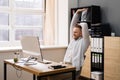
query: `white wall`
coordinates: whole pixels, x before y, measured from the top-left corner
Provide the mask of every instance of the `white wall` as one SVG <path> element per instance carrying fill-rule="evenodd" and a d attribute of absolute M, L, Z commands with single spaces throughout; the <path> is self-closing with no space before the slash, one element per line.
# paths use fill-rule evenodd
<path fill-rule="evenodd" d="M 59 45 L 68 45 L 69 37 L 69 32 L 70 18 L 71 18 L 70 15 L 70 9 L 78 6 L 78 0 L 57 0 L 56 3 L 57 3 L 56 8 L 57 6 L 56 11 L 56 18 L 57 16 L 56 20 L 56 24 L 57 22 L 56 27 L 57 29 L 56 30 L 57 36 L 56 34 L 57 40 Z"/>

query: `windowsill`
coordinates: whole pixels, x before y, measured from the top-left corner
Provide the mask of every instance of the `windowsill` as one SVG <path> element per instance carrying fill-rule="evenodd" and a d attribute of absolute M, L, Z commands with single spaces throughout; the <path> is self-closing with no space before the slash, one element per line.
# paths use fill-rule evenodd
<path fill-rule="evenodd" d="M 17 46 L 15 47 L 0 47 L 0 52 L 4 52 L 13 51 L 18 51 L 22 50 L 22 47 L 21 46 Z M 65 45 L 53 45 L 49 46 L 41 46 L 41 49 L 56 49 L 63 48 L 67 48 L 67 46 Z"/>
<path fill-rule="evenodd" d="M 63 48 L 67 48 L 67 45 L 52 45 L 50 46 L 41 46 L 42 49 L 52 49 Z"/>
<path fill-rule="evenodd" d="M 0 52 L 3 52 L 14 51 L 22 50 L 23 49 L 19 46 L 15 47 L 0 47 Z"/>

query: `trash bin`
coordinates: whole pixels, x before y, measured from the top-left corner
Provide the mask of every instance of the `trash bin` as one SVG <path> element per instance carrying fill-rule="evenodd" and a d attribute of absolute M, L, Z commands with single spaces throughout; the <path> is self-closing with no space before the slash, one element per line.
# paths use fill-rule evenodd
<path fill-rule="evenodd" d="M 102 72 L 94 71 L 95 72 L 91 72 L 91 78 L 94 80 L 102 80 L 102 75 L 103 73 Z"/>

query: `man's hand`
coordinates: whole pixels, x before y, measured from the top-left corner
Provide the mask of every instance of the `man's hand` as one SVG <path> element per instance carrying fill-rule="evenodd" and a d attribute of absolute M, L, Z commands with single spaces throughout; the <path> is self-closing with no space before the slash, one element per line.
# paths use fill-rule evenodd
<path fill-rule="evenodd" d="M 79 9 L 75 12 L 78 14 L 83 11 L 88 10 L 88 8 L 81 8 L 83 9 Z"/>

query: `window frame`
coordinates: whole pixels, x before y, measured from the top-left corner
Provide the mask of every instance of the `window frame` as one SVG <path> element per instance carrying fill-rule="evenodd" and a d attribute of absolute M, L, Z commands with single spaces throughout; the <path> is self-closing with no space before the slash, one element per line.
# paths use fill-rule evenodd
<path fill-rule="evenodd" d="M 46 3 L 45 5 L 45 0 L 43 0 L 43 10 L 39 10 L 32 8 L 18 8 L 14 7 L 15 0 L 9 0 L 8 6 L 0 6 L 0 13 L 8 13 L 9 17 L 8 23 L 9 21 L 8 25 L 9 23 L 7 30 L 8 28 L 10 32 L 9 33 L 9 41 L 0 41 L 0 47 L 7 47 L 16 46 L 20 46 L 20 41 L 16 40 L 15 39 L 15 28 L 19 28 L 15 26 L 17 25 L 14 24 L 14 15 L 17 14 L 25 14 L 34 15 L 32 14 L 37 15 L 43 15 L 43 23 L 42 23 L 44 27 L 43 28 L 43 36 L 44 36 L 44 31 L 45 23 L 45 13 L 46 15 L 45 11 L 45 7 Z M 0 29 L 6 29 L 6 26 L 5 28 L 6 25 L 1 25 L 5 27 L 0 27 Z M 26 27 L 24 28 L 29 27 L 31 26 L 29 26 L 24 26 L 20 28 L 24 29 L 22 28 Z M 43 40 L 40 42 L 43 43 L 44 38 L 44 37 L 43 38 Z M 37 28 L 38 28 L 38 26 L 34 26 Z"/>

